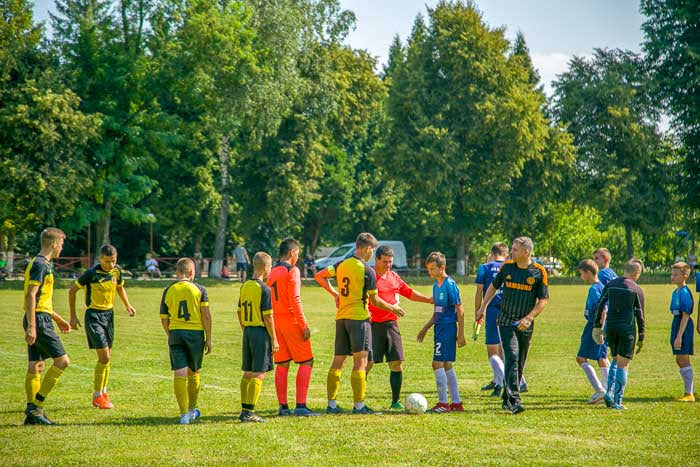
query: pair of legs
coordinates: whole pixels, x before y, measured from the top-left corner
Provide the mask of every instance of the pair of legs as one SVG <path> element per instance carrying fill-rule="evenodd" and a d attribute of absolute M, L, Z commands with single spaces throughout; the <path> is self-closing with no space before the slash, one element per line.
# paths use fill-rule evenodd
<path fill-rule="evenodd" d="M 687 402 L 691 402 L 695 400 L 694 395 L 693 368 L 690 359 L 690 355 L 686 354 L 678 354 L 680 355 L 675 355 L 677 364 L 684 384 L 684 395 L 676 400 Z"/>
<path fill-rule="evenodd" d="M 434 413 L 443 413 L 451 411 L 463 411 L 463 408 L 459 391 L 457 378 L 453 366 L 454 361 L 441 361 L 433 360 L 432 364 L 432 368 L 434 372 L 438 397 L 438 404 L 430 410 Z M 448 406 L 448 389 L 451 402 Z"/>
<path fill-rule="evenodd" d="M 247 263 L 245 262 L 237 262 L 236 265 L 236 269 L 239 279 L 241 283 L 245 282 L 247 278 Z"/>
<path fill-rule="evenodd" d="M 306 406 L 307 396 L 313 364 L 313 358 L 299 363 L 296 378 L 296 408 L 293 414 L 300 415 L 312 415 Z M 290 415 L 293 413 L 289 410 L 287 391 L 288 393 L 288 377 L 290 361 L 276 363 L 275 382 L 277 396 L 279 405 L 279 415 Z"/>
<path fill-rule="evenodd" d="M 364 402 L 366 390 L 366 371 L 368 364 L 368 359 L 369 351 L 364 350 L 352 353 L 353 367 L 351 377 L 351 383 L 353 394 L 354 410 L 362 410 L 365 406 Z M 330 368 L 327 381 L 328 407 L 335 410 L 337 406 L 336 400 L 339 389 L 341 372 L 348 355 L 335 355 Z"/>
<path fill-rule="evenodd" d="M 389 380 L 392 393 L 392 397 L 390 409 L 395 410 L 404 410 L 405 408 L 399 399 L 400 399 L 403 377 L 403 366 L 404 354 L 401 334 L 396 319 L 382 322 L 372 322 L 371 326 L 372 332 L 372 355 L 368 362 L 367 374 L 376 363 L 381 363 L 386 359 L 390 372 Z"/>
<path fill-rule="evenodd" d="M 404 410 L 403 404 L 399 401 L 402 386 L 403 372 L 403 361 L 399 360 L 389 361 L 387 363 L 390 370 L 390 385 L 392 392 L 392 400 L 390 409 L 400 410 Z M 368 375 L 375 364 L 375 361 L 369 360 L 366 372 Z"/>
<path fill-rule="evenodd" d="M 32 404 L 42 407 L 45 399 L 58 381 L 64 370 L 70 365 L 69 355 L 65 354 L 54 358 L 52 364 L 44 378 L 42 383 L 41 376 L 45 368 L 45 364 L 44 360 L 36 360 L 28 362 L 26 383 L 27 404 Z"/>
<path fill-rule="evenodd" d="M 244 422 L 263 422 L 264 420 L 254 413 L 255 407 L 259 399 L 266 372 L 244 371 L 243 374 L 240 387 L 241 395 L 241 404 L 242 410 L 239 419 Z"/>
<path fill-rule="evenodd" d="M 313 365 L 313 355 L 310 338 L 304 339 L 304 332 L 295 321 L 282 316 L 276 316 L 274 324 L 279 345 L 279 350 L 275 354 L 275 385 L 279 408 L 278 415 L 283 416 L 289 415 L 310 416 L 316 415 L 306 407 L 307 396 Z M 296 407 L 293 413 L 289 408 L 288 401 L 288 375 L 291 360 L 299 364 L 296 376 Z"/>
<path fill-rule="evenodd" d="M 595 393 L 589 398 L 588 403 L 594 404 L 603 400 L 604 393 L 606 392 L 608 384 L 608 373 L 610 364 L 607 357 L 597 359 L 598 365 L 601 371 L 601 378 L 599 380 L 595 370 L 585 357 L 578 355 L 576 359 L 577 364 L 581 367 L 585 374 Z"/>
<path fill-rule="evenodd" d="M 180 411 L 181 423 L 185 424 L 193 421 L 200 416 L 197 406 L 199 391 L 200 393 L 201 379 L 200 370 L 194 371 L 188 367 L 183 367 L 173 371 L 174 375 L 174 389 L 178 405 Z"/>
<path fill-rule="evenodd" d="M 499 326 L 499 333 L 501 338 L 504 355 L 504 389 L 502 395 L 503 407 L 518 413 L 522 410 L 520 394 L 520 385 L 526 362 L 530 344 L 534 329 L 534 324 L 527 329 L 521 330 L 512 325 L 503 326 Z"/>
<path fill-rule="evenodd" d="M 102 348 L 96 349 L 97 361 L 94 372 L 93 399 L 93 406 L 103 409 L 109 409 L 113 408 L 113 405 L 109 399 L 107 393 L 107 389 L 110 373 L 111 347 L 104 347 Z"/>

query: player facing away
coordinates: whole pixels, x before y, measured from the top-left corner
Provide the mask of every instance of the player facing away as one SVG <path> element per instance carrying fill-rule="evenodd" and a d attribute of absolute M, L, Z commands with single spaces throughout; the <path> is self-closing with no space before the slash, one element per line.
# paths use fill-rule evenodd
<path fill-rule="evenodd" d="M 499 289 L 486 310 L 485 323 L 485 342 L 487 349 L 487 354 L 493 373 L 492 381 L 480 389 L 485 391 L 492 390 L 492 396 L 500 397 L 504 382 L 504 371 L 503 354 L 497 322 L 502 296 L 502 289 Z M 487 262 L 479 266 L 476 277 L 475 308 L 475 314 L 479 310 L 485 293 L 505 261 L 508 254 L 508 247 L 503 241 L 493 245 Z"/>
<path fill-rule="evenodd" d="M 382 363 L 385 357 L 390 370 L 390 384 L 392 395 L 390 410 L 397 410 L 404 411 L 405 407 L 400 400 L 400 396 L 403 379 L 403 365 L 404 357 L 402 340 L 398 325 L 398 315 L 377 307 L 370 303 L 369 307 L 371 323 L 373 358 L 369 359 L 367 370 L 368 374 L 374 363 Z M 375 256 L 375 270 L 377 277 L 377 286 L 378 296 L 388 303 L 394 305 L 399 304 L 399 295 L 414 301 L 426 303 L 433 303 L 432 297 L 428 297 L 410 288 L 397 273 L 391 270 L 393 265 L 394 253 L 393 249 L 387 245 L 382 245 L 377 248 Z"/>
<path fill-rule="evenodd" d="M 107 388 L 110 374 L 110 365 L 114 336 L 114 309 L 115 295 L 119 294 L 129 316 L 134 316 L 135 310 L 129 302 L 121 272 L 117 265 L 117 249 L 111 245 L 106 244 L 101 247 L 100 252 L 99 263 L 85 271 L 76 281 L 69 291 L 70 324 L 72 329 L 79 329 L 80 323 L 76 314 L 76 294 L 81 288 L 85 288 L 85 304 L 87 308 L 85 312 L 84 321 L 87 339 L 89 348 L 95 350 L 97 355 L 97 361 L 94 373 L 94 379 L 92 405 L 101 409 L 110 409 L 114 407 L 108 396 Z"/>
<path fill-rule="evenodd" d="M 694 306 L 692 294 L 686 283 L 691 270 L 690 266 L 682 261 L 671 266 L 671 282 L 676 285 L 676 289 L 672 292 L 670 311 L 673 316 L 670 337 L 670 342 L 684 385 L 684 395 L 676 400 L 683 402 L 695 402 L 693 387 L 693 368 L 690 361 L 690 357 L 694 351 L 693 321 L 691 316 Z"/>
<path fill-rule="evenodd" d="M 275 384 L 279 407 L 278 415 L 313 416 L 318 414 L 307 408 L 306 404 L 313 363 L 313 355 L 310 339 L 310 330 L 304 314 L 300 297 L 301 280 L 299 268 L 295 267 L 298 261 L 300 249 L 299 243 L 294 238 L 285 238 L 279 245 L 279 261 L 272 269 L 267 279 L 267 284 L 271 289 L 272 306 L 276 336 L 279 344 L 279 350 L 274 354 L 275 372 Z M 296 406 L 294 412 L 289 409 L 287 392 L 289 367 L 292 360 L 299 365 L 296 376 Z"/>
<path fill-rule="evenodd" d="M 266 252 L 259 252 L 254 255 L 253 262 L 254 271 L 252 278 L 248 280 L 241 286 L 237 312 L 240 326 L 243 332 L 242 347 L 242 369 L 243 373 L 240 386 L 242 411 L 238 419 L 242 422 L 264 422 L 266 421 L 254 412 L 261 392 L 263 381 L 267 372 L 273 369 L 273 353 L 277 352 L 279 347 L 275 331 L 275 325 L 271 300 L 271 290 L 265 283 L 272 268 L 272 259 Z"/>
<path fill-rule="evenodd" d="M 610 251 L 606 248 L 599 248 L 594 251 L 593 258 L 599 269 L 598 278 L 604 287 L 609 282 L 614 279 L 618 277 L 614 270 L 609 267 L 611 260 L 611 255 Z"/>
<path fill-rule="evenodd" d="M 24 425 L 55 425 L 43 412 L 44 402 L 61 377 L 69 363 L 69 359 L 51 321 L 55 321 L 62 333 L 70 333 L 70 324 L 53 310 L 53 297 L 54 275 L 51 261 L 59 256 L 63 248 L 65 233 L 59 229 L 50 227 L 43 230 L 40 235 L 41 247 L 40 253 L 30 261 L 25 271 L 24 284 L 24 310 L 23 324 L 25 331 L 24 339 L 27 344 L 28 358 L 28 366 L 25 382 L 27 401 Z M 45 366 L 44 362 L 45 358 L 53 358 L 53 363 L 41 381 L 41 375 Z"/>
<path fill-rule="evenodd" d="M 377 295 L 376 272 L 367 264 L 377 246 L 377 239 L 370 233 L 360 233 L 356 239 L 354 255 L 316 273 L 315 280 L 334 297 L 336 304 L 336 329 L 333 360 L 327 376 L 328 414 L 339 414 L 345 412 L 337 404 L 336 400 L 340 385 L 340 379 L 343 365 L 348 355 L 353 357 L 353 367 L 351 378 L 354 404 L 352 414 L 375 414 L 364 402 L 366 390 L 366 371 L 369 354 L 372 348 L 372 336 L 369 318 L 368 301 L 377 307 L 400 316 L 405 315 L 399 304 L 390 305 Z M 328 280 L 335 276 L 339 290 L 336 291 Z"/>
<path fill-rule="evenodd" d="M 638 259 L 633 258 L 626 263 L 623 276 L 610 281 L 604 288 L 597 306 L 594 320 L 593 339 L 598 345 L 602 345 L 604 341 L 602 326 L 604 312 L 607 304 L 607 315 L 605 319 L 605 334 L 613 361 L 609 370 L 608 386 L 604 399 L 607 407 L 619 410 L 625 409 L 622 401 L 628 377 L 628 368 L 634 354 L 635 342 L 637 347 L 636 354 L 640 352 L 643 346 L 645 325 L 644 308 L 644 294 L 641 288 L 636 283 L 643 270 L 643 263 Z"/>
<path fill-rule="evenodd" d="M 602 294 L 603 284 L 598 278 L 598 266 L 592 259 L 585 259 L 580 262 L 577 268 L 580 278 L 586 283 L 591 285 L 588 292 L 584 312 L 586 323 L 580 341 L 580 346 L 577 354 L 576 361 L 582 369 L 588 380 L 593 388 L 594 392 L 588 400 L 588 404 L 595 404 L 603 401 L 607 386 L 609 362 L 607 358 L 607 344 L 598 345 L 592 338 L 593 324 L 597 305 Z M 587 360 L 597 361 L 601 371 L 602 383 L 599 379 L 593 366 Z M 605 322 L 605 310 L 600 321 Z"/>
<path fill-rule="evenodd" d="M 438 396 L 438 403 L 429 411 L 433 413 L 446 413 L 452 411 L 464 411 L 459 392 L 457 378 L 453 366 L 456 359 L 456 346 L 463 347 L 466 343 L 464 332 L 464 313 L 457 284 L 446 272 L 446 260 L 444 254 L 437 252 L 431 252 L 426 259 L 426 267 L 430 276 L 434 279 L 433 290 L 434 314 L 417 335 L 418 342 L 422 342 L 428 330 L 434 325 L 434 351 L 432 365 L 435 377 Z M 450 397 L 452 402 L 448 405 L 447 393 L 449 388 Z"/>
<path fill-rule="evenodd" d="M 200 374 L 204 353 L 209 354 L 212 348 L 211 339 L 212 324 L 206 289 L 201 285 L 194 283 L 195 267 L 193 260 L 189 258 L 180 258 L 176 265 L 176 281 L 164 289 L 160 309 L 161 322 L 168 339 L 171 368 L 174 373 L 174 390 L 180 413 L 179 424 L 188 424 L 202 416 L 197 406 L 200 389 Z"/>

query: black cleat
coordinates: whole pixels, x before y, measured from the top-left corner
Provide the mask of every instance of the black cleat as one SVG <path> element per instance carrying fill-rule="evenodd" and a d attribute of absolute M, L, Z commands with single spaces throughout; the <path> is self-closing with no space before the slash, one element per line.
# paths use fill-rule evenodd
<path fill-rule="evenodd" d="M 25 425 L 34 425 L 36 424 L 33 418 L 28 415 L 25 417 L 24 424 Z"/>
<path fill-rule="evenodd" d="M 25 414 L 26 416 L 24 424 L 27 425 L 56 425 L 54 422 L 47 418 L 42 409 L 34 404 L 28 404 L 25 410 Z"/>
<path fill-rule="evenodd" d="M 512 406 L 509 402 L 508 400 L 503 400 L 502 403 L 502 409 L 508 411 L 512 411 Z"/>
<path fill-rule="evenodd" d="M 501 395 L 502 387 L 497 385 L 494 388 L 492 393 L 491 394 L 492 397 L 501 397 Z"/>
<path fill-rule="evenodd" d="M 525 411 L 525 408 L 519 403 L 515 403 L 517 404 L 512 405 L 511 413 L 515 415 L 516 415 Z"/>
<path fill-rule="evenodd" d="M 529 391 L 528 387 L 526 383 L 521 383 L 519 387 L 519 393 L 525 393 Z"/>
<path fill-rule="evenodd" d="M 264 423 L 266 422 L 263 418 L 256 414 L 257 413 L 247 411 L 243 411 L 240 415 L 239 418 L 240 422 L 247 423 L 251 422 L 256 423 Z"/>
<path fill-rule="evenodd" d="M 491 382 L 481 388 L 482 391 L 487 391 L 495 389 L 497 386 L 494 381 L 491 381 Z"/>

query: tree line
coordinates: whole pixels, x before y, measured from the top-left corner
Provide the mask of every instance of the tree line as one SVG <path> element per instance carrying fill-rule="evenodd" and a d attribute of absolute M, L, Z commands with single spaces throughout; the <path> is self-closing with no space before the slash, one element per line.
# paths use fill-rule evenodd
<path fill-rule="evenodd" d="M 232 242 L 273 252 L 281 237 L 299 237 L 306 251 L 351 240 L 358 231 L 373 231 L 378 237 L 404 240 L 411 256 L 439 248 L 473 268 L 493 242 L 527 234 L 536 241 L 536 254 L 558 257 L 569 267 L 603 244 L 620 260 L 635 255 L 652 264 L 667 264 L 680 248 L 679 231 L 698 231 L 698 199 L 700 15 L 694 1 L 643 0 L 645 42 L 643 55 L 620 49 L 596 49 L 592 57 L 574 57 L 547 98 L 522 33 L 509 42 L 504 28 L 488 26 L 472 1 L 444 1 L 416 17 L 410 36 L 392 42 L 387 63 L 379 71 L 376 58 L 345 43 L 356 17 L 333 0 L 57 0 L 49 25 L 34 22 L 30 0 L 0 0 L 0 251 L 31 251 L 42 226 L 58 225 L 69 233 L 68 252 L 85 253 L 87 225 L 92 225 L 92 246 L 114 242 L 124 262 L 138 263 L 149 248 L 149 227 L 155 229 L 155 251 L 164 256 L 193 255 L 212 256 L 215 276 Z M 662 118 L 670 118 L 670 131 L 663 131 Z"/>

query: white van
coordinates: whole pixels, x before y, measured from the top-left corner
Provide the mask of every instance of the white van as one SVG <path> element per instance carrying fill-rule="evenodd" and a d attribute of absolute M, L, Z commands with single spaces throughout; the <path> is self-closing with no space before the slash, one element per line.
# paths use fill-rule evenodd
<path fill-rule="evenodd" d="M 327 267 L 335 264 L 344 259 L 354 255 L 355 251 L 355 243 L 345 243 L 334 250 L 326 257 L 317 259 L 315 263 L 317 270 L 325 269 Z M 386 240 L 379 240 L 377 245 L 386 245 L 391 247 L 394 252 L 394 256 L 393 269 L 402 270 L 408 268 L 406 249 L 402 241 Z M 369 262 L 370 266 L 374 266 L 374 253 Z"/>

